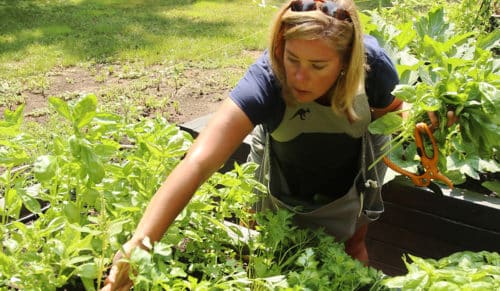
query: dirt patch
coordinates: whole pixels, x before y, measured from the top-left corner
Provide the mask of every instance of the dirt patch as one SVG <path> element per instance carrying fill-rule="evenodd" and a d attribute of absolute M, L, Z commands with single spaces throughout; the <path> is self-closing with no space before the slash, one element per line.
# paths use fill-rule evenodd
<path fill-rule="evenodd" d="M 108 64 L 104 65 L 94 65 L 88 68 L 80 67 L 56 68 L 45 75 L 41 86 L 20 86 L 16 92 L 8 92 L 17 95 L 16 101 L 0 105 L 0 118 L 6 107 L 13 109 L 22 103 L 26 103 L 25 114 L 25 119 L 44 123 L 51 112 L 48 101 L 49 96 L 55 96 L 68 101 L 76 99 L 80 96 L 92 93 L 98 97 L 100 107 L 104 110 L 121 114 L 127 114 L 134 118 L 159 116 L 163 116 L 173 123 L 181 124 L 199 117 L 216 111 L 222 100 L 227 97 L 235 81 L 244 75 L 246 68 L 204 69 L 186 66 L 180 67 L 172 65 L 146 67 L 135 64 Z M 245 52 L 256 59 L 262 52 Z"/>

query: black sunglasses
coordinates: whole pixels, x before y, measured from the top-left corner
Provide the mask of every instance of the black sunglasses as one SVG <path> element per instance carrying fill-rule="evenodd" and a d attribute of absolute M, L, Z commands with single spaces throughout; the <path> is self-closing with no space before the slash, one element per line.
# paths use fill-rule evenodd
<path fill-rule="evenodd" d="M 290 6 L 291 10 L 296 12 L 307 11 L 313 11 L 318 9 L 327 15 L 342 21 L 345 20 L 352 22 L 350 15 L 345 9 L 341 8 L 335 2 L 328 0 L 324 1 L 320 0 L 296 0 L 292 1 Z"/>

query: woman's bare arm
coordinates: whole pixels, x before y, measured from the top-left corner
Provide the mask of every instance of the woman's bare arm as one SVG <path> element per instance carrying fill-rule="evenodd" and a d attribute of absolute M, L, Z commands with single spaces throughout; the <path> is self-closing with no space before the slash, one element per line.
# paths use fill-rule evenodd
<path fill-rule="evenodd" d="M 252 131 L 253 125 L 243 111 L 231 100 L 227 99 L 199 135 L 188 152 L 186 156 L 172 172 L 151 200 L 137 228 L 132 240 L 141 241 L 147 236 L 153 241 L 157 241 L 161 238 L 168 227 L 185 206 L 199 186 L 209 177 L 218 170 L 242 142 L 245 137 Z"/>
<path fill-rule="evenodd" d="M 199 186 L 209 177 L 218 170 L 242 142 L 245 137 L 252 131 L 253 125 L 244 112 L 231 100 L 227 99 L 202 131 L 193 144 L 185 157 L 170 174 L 152 198 L 145 211 L 139 223 L 133 236 L 123 247 L 126 255 L 129 255 L 133 248 L 141 246 L 144 238 L 148 237 L 152 242 L 159 241 L 173 221 L 187 204 Z M 128 290 L 132 284 L 128 276 L 129 265 L 119 260 L 124 255 L 120 252 L 115 256 L 113 266 L 102 290 Z"/>

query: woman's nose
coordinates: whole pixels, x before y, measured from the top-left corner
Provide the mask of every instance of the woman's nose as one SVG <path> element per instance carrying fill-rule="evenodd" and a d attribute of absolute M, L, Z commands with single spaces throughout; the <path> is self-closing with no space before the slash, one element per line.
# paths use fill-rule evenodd
<path fill-rule="evenodd" d="M 304 81 L 308 79 L 308 73 L 306 69 L 302 66 L 299 66 L 296 68 L 295 75 L 296 80 L 300 81 Z"/>

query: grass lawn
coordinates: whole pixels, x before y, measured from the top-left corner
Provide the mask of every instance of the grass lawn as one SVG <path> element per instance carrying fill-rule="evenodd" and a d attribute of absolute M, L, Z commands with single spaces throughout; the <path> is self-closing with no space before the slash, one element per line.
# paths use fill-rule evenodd
<path fill-rule="evenodd" d="M 0 0 L 0 117 L 6 108 L 13 109 L 22 104 L 26 104 L 25 115 L 29 121 L 50 122 L 52 112 L 47 103 L 48 96 L 56 96 L 70 101 L 83 94 L 94 93 L 99 97 L 100 106 L 107 110 L 122 113 L 134 118 L 163 114 L 173 122 L 182 122 L 216 108 L 217 104 L 241 77 L 247 67 L 267 45 L 269 25 L 275 13 L 284 0 L 232 0 L 193 1 L 187 0 L 72 0 L 18 1 Z M 356 3 L 363 9 L 386 5 L 387 0 L 373 1 L 361 0 Z"/>
<path fill-rule="evenodd" d="M 256 57 L 247 51 L 260 51 L 266 47 L 268 25 L 280 1 L 267 1 L 266 5 L 251 1 L 114 1 L 110 0 L 70 1 L 22 1 L 0 1 L 0 111 L 39 99 L 35 107 L 27 106 L 27 111 L 36 117 L 50 113 L 43 101 L 50 94 L 66 99 L 71 99 L 83 92 L 95 91 L 103 102 L 115 103 L 120 96 L 136 98 L 144 88 L 157 87 L 162 82 L 177 91 L 186 83 L 188 69 L 208 70 L 230 68 L 244 68 Z M 215 79 L 233 85 L 241 75 L 240 71 L 232 76 Z M 171 92 L 155 97 L 170 99 L 171 107 L 176 104 Z M 144 105 L 145 100 L 130 103 L 130 107 Z M 117 83 L 127 83 L 118 89 Z M 95 84 L 90 84 L 87 79 L 93 79 Z M 154 99 L 148 103 L 161 102 Z"/>

